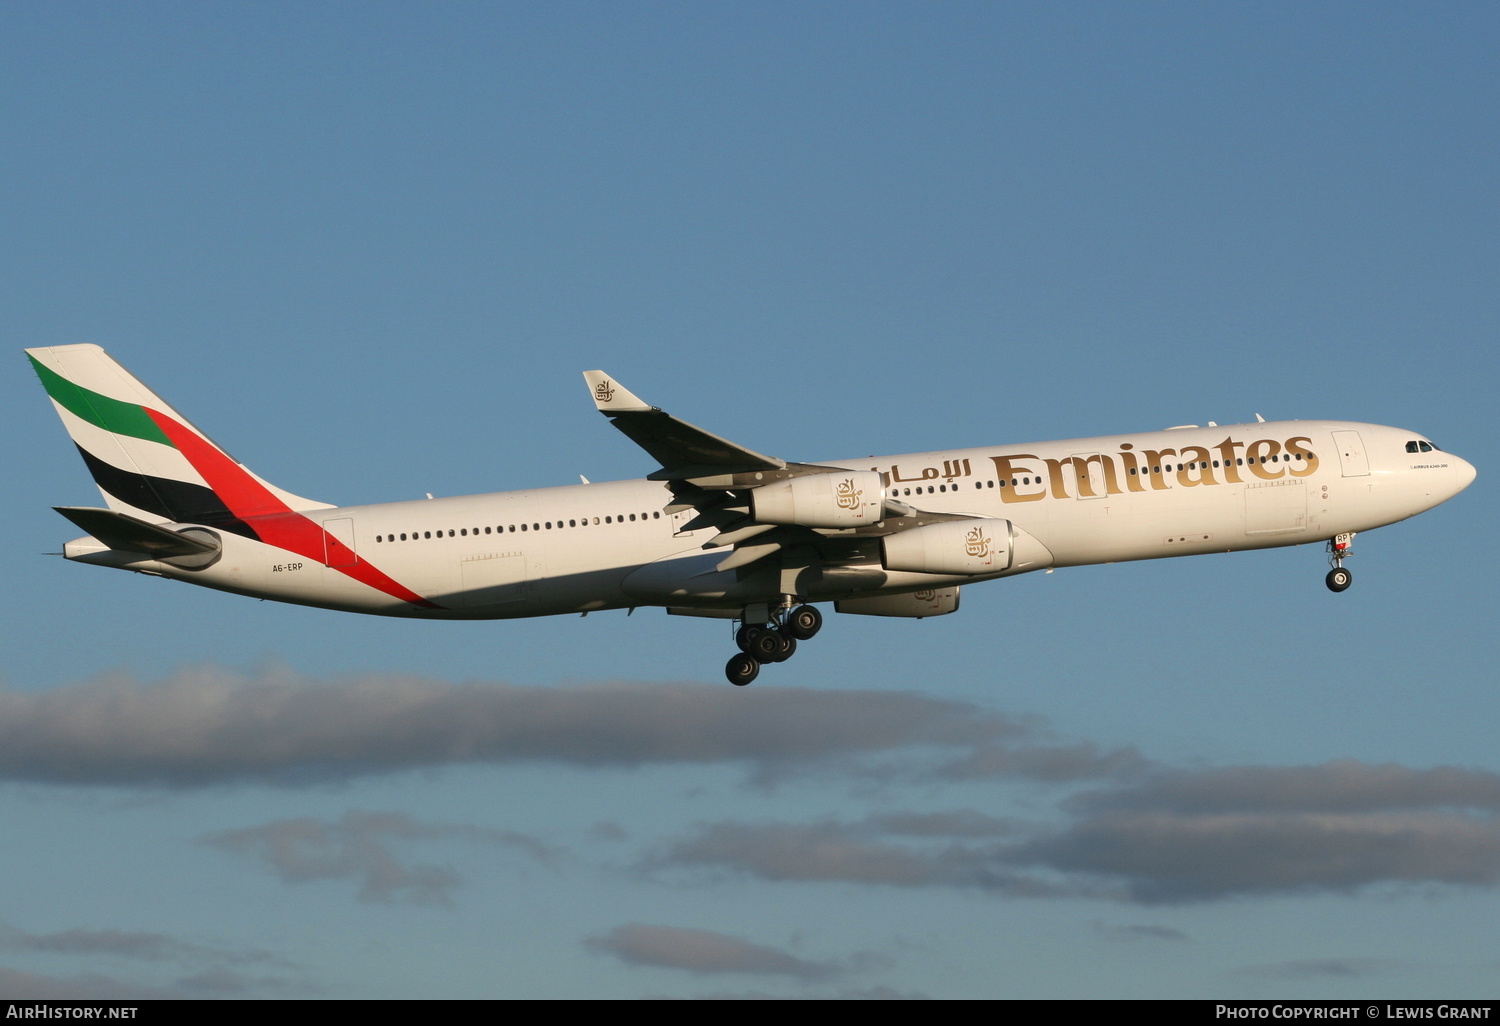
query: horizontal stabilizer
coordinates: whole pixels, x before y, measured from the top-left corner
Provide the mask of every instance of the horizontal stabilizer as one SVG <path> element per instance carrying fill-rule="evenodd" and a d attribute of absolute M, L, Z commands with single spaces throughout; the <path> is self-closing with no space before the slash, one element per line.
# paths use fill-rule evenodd
<path fill-rule="evenodd" d="M 157 558 L 196 555 L 216 551 L 218 546 L 211 542 L 175 532 L 167 528 L 145 522 L 125 514 L 106 509 L 79 507 L 54 507 L 54 509 L 87 533 L 113 550 L 144 553 Z"/>

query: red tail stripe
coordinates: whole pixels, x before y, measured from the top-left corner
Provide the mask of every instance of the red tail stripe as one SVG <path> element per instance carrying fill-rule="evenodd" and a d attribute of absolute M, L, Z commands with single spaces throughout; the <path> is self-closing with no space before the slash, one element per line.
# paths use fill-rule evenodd
<path fill-rule="evenodd" d="M 147 413 L 179 452 L 183 455 L 235 517 L 248 522 L 266 542 L 320 563 L 324 562 L 327 554 L 342 547 L 341 543 L 304 515 L 294 511 L 219 450 L 174 420 L 148 408 Z M 335 568 L 351 578 L 404 601 L 427 608 L 441 608 L 392 579 L 361 558 L 355 565 Z"/>

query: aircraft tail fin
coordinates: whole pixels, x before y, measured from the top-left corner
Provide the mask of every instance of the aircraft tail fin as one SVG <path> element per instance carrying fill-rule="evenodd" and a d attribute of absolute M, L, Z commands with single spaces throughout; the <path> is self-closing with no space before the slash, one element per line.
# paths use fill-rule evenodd
<path fill-rule="evenodd" d="M 96 344 L 78 344 L 30 349 L 26 353 L 110 509 L 150 523 L 177 522 L 207 523 L 253 536 L 251 529 L 235 530 L 248 517 L 331 507 L 284 491 L 251 473 L 123 368 Z"/>

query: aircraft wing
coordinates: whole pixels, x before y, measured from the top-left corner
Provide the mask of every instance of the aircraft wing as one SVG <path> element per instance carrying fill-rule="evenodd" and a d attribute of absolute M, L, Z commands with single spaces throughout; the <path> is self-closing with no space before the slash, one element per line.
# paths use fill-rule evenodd
<path fill-rule="evenodd" d="M 668 481 L 725 474 L 784 469 L 787 462 L 745 448 L 670 415 L 645 403 L 602 371 L 594 370 L 583 372 L 596 406 L 622 432 L 661 464 L 662 469 L 649 475 L 649 479 Z"/>
<path fill-rule="evenodd" d="M 683 532 L 715 527 L 720 532 L 702 547 L 731 549 L 715 569 L 722 571 L 773 562 L 786 571 L 790 562 L 807 566 L 840 565 L 858 557 L 859 542 L 940 521 L 971 518 L 953 514 L 920 511 L 892 498 L 883 498 L 879 515 L 863 526 L 841 529 L 757 520 L 751 491 L 799 477 L 850 473 L 850 468 L 789 462 L 740 446 L 647 404 L 601 370 L 583 372 L 596 407 L 620 430 L 661 464 L 661 469 L 648 475 L 648 479 L 666 482 L 675 499 L 664 510 L 668 515 L 691 509 L 698 514 L 681 528 Z"/>

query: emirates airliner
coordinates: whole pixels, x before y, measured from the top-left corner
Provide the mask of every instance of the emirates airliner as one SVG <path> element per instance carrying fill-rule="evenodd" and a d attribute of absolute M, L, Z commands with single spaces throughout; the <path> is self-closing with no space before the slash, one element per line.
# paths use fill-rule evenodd
<path fill-rule="evenodd" d="M 1344 565 L 1354 534 L 1403 520 L 1449 499 L 1473 482 L 1475 468 L 1414 431 L 1370 424 L 1314 420 L 1178 427 L 1112 436 L 816 462 L 790 462 L 737 445 L 648 405 L 600 370 L 583 374 L 596 408 L 661 466 L 645 479 L 345 507 L 292 495 L 246 469 L 94 344 L 28 349 L 34 368 L 103 496 L 105 507 L 56 507 L 86 535 L 64 545 L 65 558 L 169 578 L 241 595 L 353 612 L 431 619 L 505 619 L 658 605 L 669 613 L 736 620 L 736 651 L 725 670 L 732 684 L 747 685 L 765 664 L 784 660 L 822 627 L 821 602 L 840 613 L 919 618 L 953 613 L 964 585 L 1055 567 L 1320 543 L 1329 553 L 1328 589 L 1341 593 L 1352 580 Z"/>

